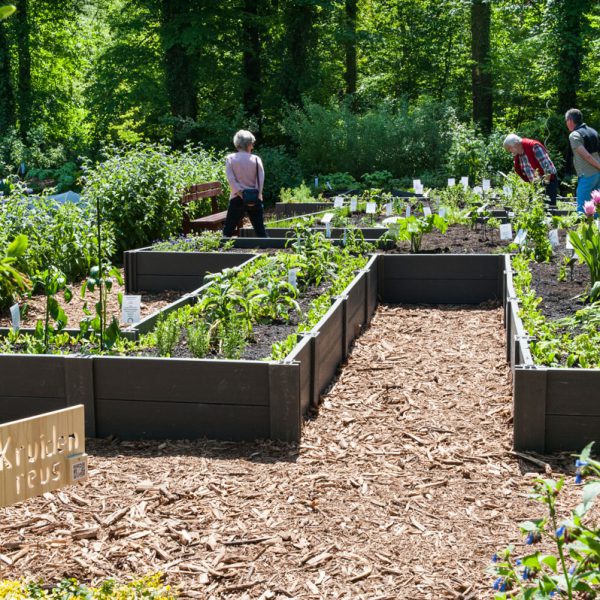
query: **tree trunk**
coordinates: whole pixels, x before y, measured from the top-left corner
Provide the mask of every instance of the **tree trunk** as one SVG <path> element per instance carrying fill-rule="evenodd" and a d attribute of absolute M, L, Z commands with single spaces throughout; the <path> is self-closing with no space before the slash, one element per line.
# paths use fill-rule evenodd
<path fill-rule="evenodd" d="M 262 123 L 261 106 L 261 49 L 260 30 L 258 12 L 259 0 L 244 0 L 243 53 L 243 105 L 246 114 L 256 120 L 260 132 Z"/>
<path fill-rule="evenodd" d="M 283 65 L 281 91 L 284 98 L 292 104 L 299 104 L 303 93 L 307 89 L 310 77 L 309 66 L 309 59 L 310 53 L 313 49 L 315 33 L 314 28 L 315 10 L 313 6 L 303 0 L 289 0 L 284 15 L 284 21 L 286 33 L 286 53 Z"/>
<path fill-rule="evenodd" d="M 491 16 L 491 5 L 489 1 L 483 0 L 472 0 L 471 7 L 471 32 L 472 78 L 473 121 L 481 126 L 482 130 L 487 133 L 491 132 L 493 119 L 492 78 L 490 67 L 490 38 Z"/>
<path fill-rule="evenodd" d="M 345 59 L 345 71 L 344 76 L 346 87 L 346 94 L 355 94 L 357 87 L 357 53 L 356 34 L 357 12 L 357 0 L 346 0 L 345 5 L 345 29 L 344 33 Z"/>
<path fill-rule="evenodd" d="M 185 9 L 189 3 L 176 0 L 162 0 L 161 37 L 164 53 L 165 83 L 172 115 L 182 121 L 188 119 L 196 120 L 198 107 L 197 100 L 197 79 L 193 59 L 185 45 L 181 41 L 187 34 L 186 30 L 189 26 L 189 15 Z M 173 135 L 173 141 L 175 145 L 181 145 L 185 140 L 185 134 L 186 128 L 183 122 L 175 125 Z"/>
<path fill-rule="evenodd" d="M 16 120 L 14 92 L 11 76 L 11 69 L 9 47 L 6 30 L 7 26 L 3 21 L 0 21 L 0 136 L 6 134 L 7 130 L 15 125 Z"/>
<path fill-rule="evenodd" d="M 28 11 L 28 0 L 20 0 L 16 3 L 17 11 L 14 16 L 17 32 L 17 42 L 19 62 L 18 71 L 18 109 L 19 131 L 21 139 L 25 140 L 30 129 L 32 112 L 33 96 L 31 73 L 30 29 Z"/>

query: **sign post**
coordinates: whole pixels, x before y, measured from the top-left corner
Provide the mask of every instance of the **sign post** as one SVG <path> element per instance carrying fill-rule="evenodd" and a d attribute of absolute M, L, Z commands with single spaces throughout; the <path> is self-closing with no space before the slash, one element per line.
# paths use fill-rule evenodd
<path fill-rule="evenodd" d="M 68 408 L 0 425 L 0 506 L 4 507 L 83 480 L 87 478 L 87 456 L 85 449 L 84 405 L 77 405 Z"/>

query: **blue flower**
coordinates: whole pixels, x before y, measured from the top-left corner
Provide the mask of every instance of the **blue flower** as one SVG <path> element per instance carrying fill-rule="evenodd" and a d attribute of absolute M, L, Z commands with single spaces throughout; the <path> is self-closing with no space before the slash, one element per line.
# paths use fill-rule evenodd
<path fill-rule="evenodd" d="M 506 584 L 505 580 L 501 577 L 499 577 L 494 581 L 493 585 L 493 589 L 500 591 L 506 591 Z"/>
<path fill-rule="evenodd" d="M 491 560 L 494 564 L 495 563 L 499 561 L 499 558 L 497 554 L 496 553 L 492 556 Z"/>
<path fill-rule="evenodd" d="M 519 566 L 523 563 L 522 562 L 521 559 L 517 559 L 516 561 L 516 565 Z"/>
<path fill-rule="evenodd" d="M 523 571 L 522 578 L 525 581 L 531 578 L 532 578 L 532 573 L 530 568 L 529 567 L 525 567 Z"/>
<path fill-rule="evenodd" d="M 534 542 L 535 541 L 534 534 L 533 532 L 529 532 L 528 536 L 527 534 L 526 542 L 524 542 L 528 545 L 532 545 Z"/>
<path fill-rule="evenodd" d="M 560 526 L 556 531 L 556 537 L 559 538 L 563 537 L 566 531 L 566 527 L 564 526 Z"/>
<path fill-rule="evenodd" d="M 577 568 L 574 564 L 569 570 L 569 574 L 572 575 L 576 572 Z"/>
<path fill-rule="evenodd" d="M 583 460 L 577 459 L 575 463 L 575 466 L 578 467 L 584 467 L 589 465 L 589 463 L 588 462 Z"/>
<path fill-rule="evenodd" d="M 576 471 L 575 482 L 577 484 L 581 484 L 583 481 L 583 476 L 580 470 L 579 469 Z"/>

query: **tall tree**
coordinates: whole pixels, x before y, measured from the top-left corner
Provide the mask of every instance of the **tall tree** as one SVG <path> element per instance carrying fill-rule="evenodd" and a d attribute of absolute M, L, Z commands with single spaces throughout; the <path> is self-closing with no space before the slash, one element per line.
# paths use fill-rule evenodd
<path fill-rule="evenodd" d="M 243 70 L 242 74 L 243 96 L 243 104 L 245 113 L 257 122 L 259 131 L 262 129 L 261 106 L 261 43 L 260 20 L 258 12 L 259 0 L 244 0 L 243 39 Z"/>
<path fill-rule="evenodd" d="M 345 66 L 344 77 L 347 94 L 355 94 L 357 87 L 357 41 L 356 37 L 357 19 L 357 0 L 345 0 L 345 19 L 344 36 L 345 58 Z"/>
<path fill-rule="evenodd" d="M 6 26 L 4 22 L 0 21 L 0 136 L 4 134 L 9 128 L 15 125 L 16 118 L 15 111 L 14 93 L 11 74 L 10 52 L 7 35 Z"/>
<path fill-rule="evenodd" d="M 471 43 L 472 65 L 472 84 L 473 120 L 480 125 L 483 131 L 487 133 L 491 132 L 493 120 L 492 77 L 490 66 L 490 44 L 491 10 L 490 0 L 472 0 L 471 7 Z"/>
<path fill-rule="evenodd" d="M 166 88 L 172 115 L 180 121 L 179 125 L 175 125 L 173 140 L 177 145 L 184 141 L 186 127 L 183 121 L 188 120 L 196 121 L 198 106 L 197 101 L 198 85 L 194 58 L 189 51 L 185 41 L 190 39 L 192 34 L 190 21 L 194 14 L 192 8 L 194 3 L 177 0 L 162 0 L 161 23 L 161 37 L 164 53 L 165 76 Z"/>
<path fill-rule="evenodd" d="M 19 129 L 20 136 L 24 141 L 31 126 L 31 119 L 33 108 L 33 91 L 31 71 L 31 57 L 29 4 L 29 0 L 18 0 L 17 5 L 17 11 L 14 19 L 17 33 L 18 61 L 18 107 Z"/>

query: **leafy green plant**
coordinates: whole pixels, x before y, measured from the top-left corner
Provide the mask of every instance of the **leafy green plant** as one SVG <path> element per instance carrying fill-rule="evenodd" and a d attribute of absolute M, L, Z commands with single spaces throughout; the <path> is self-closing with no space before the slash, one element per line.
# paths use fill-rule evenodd
<path fill-rule="evenodd" d="M 161 314 L 157 322 L 154 332 L 157 346 L 160 356 L 169 357 L 172 353 L 180 338 L 181 332 L 181 328 L 178 322 L 176 315 L 165 316 Z"/>
<path fill-rule="evenodd" d="M 232 360 L 239 360 L 246 346 L 246 337 L 244 333 L 244 327 L 241 328 L 235 319 L 223 324 L 218 330 L 217 336 L 219 351 L 225 358 Z"/>
<path fill-rule="evenodd" d="M 207 231 L 200 233 L 194 233 L 183 236 L 173 237 L 166 241 L 155 243 L 152 247 L 153 251 L 180 252 L 214 252 L 220 250 L 226 251 L 231 249 L 235 245 L 235 240 L 228 240 L 222 243 L 222 236 L 220 232 Z"/>
<path fill-rule="evenodd" d="M 287 322 L 290 317 L 289 311 L 294 309 L 297 313 L 301 313 L 300 307 L 296 299 L 297 295 L 296 289 L 287 281 L 274 278 L 270 278 L 266 283 L 251 293 L 248 298 L 254 306 L 253 312 L 258 320 L 282 321 Z"/>
<path fill-rule="evenodd" d="M 498 593 L 494 596 L 496 600 L 502 600 L 509 597 L 521 600 L 529 600 L 555 597 L 574 598 L 595 598 L 600 582 L 600 530 L 585 523 L 600 491 L 600 463 L 591 458 L 592 443 L 584 449 L 576 462 L 577 470 L 575 484 L 582 484 L 585 476 L 592 476 L 583 487 L 582 500 L 565 520 L 559 520 L 559 499 L 565 484 L 564 477 L 557 481 L 540 477 L 536 481 L 531 498 L 546 508 L 546 516 L 521 523 L 520 528 L 526 539 L 526 545 L 535 545 L 547 539 L 554 547 L 556 551 L 544 553 L 537 551 L 515 559 L 514 547 L 510 546 L 494 555 L 491 571 L 496 577 L 493 587 Z"/>
<path fill-rule="evenodd" d="M 587 298 L 592 302 L 600 298 L 600 232 L 596 227 L 593 217 L 582 223 L 577 231 L 571 231 L 568 233 L 569 239 L 575 251 L 581 262 L 586 264 L 589 269 L 591 288 Z"/>
<path fill-rule="evenodd" d="M 282 188 L 280 192 L 280 201 L 283 203 L 290 203 L 315 202 L 318 200 L 313 196 L 311 188 L 303 182 L 298 187 L 292 188 Z"/>
<path fill-rule="evenodd" d="M 191 323 L 186 327 L 186 335 L 188 346 L 192 354 L 196 358 L 202 358 L 209 354 L 211 347 L 211 329 L 207 322 L 198 320 Z"/>
<path fill-rule="evenodd" d="M 30 282 L 26 275 L 18 270 L 14 265 L 24 254 L 27 248 L 28 241 L 26 236 L 21 234 L 15 237 L 6 249 L 3 256 L 0 256 L 0 307 L 6 307 L 13 304 L 17 294 L 25 292 L 28 288 Z"/>
<path fill-rule="evenodd" d="M 434 228 L 438 229 L 441 233 L 445 233 L 448 226 L 447 220 L 435 213 L 427 216 L 419 216 L 411 215 L 410 217 L 400 218 L 396 221 L 395 226 L 391 227 L 386 235 L 386 239 L 402 240 L 406 240 L 410 241 L 410 252 L 415 253 L 420 251 L 423 235 L 431 232 Z"/>

